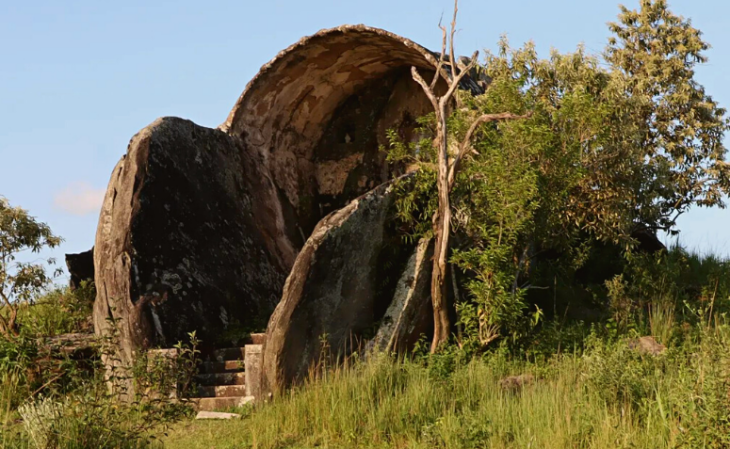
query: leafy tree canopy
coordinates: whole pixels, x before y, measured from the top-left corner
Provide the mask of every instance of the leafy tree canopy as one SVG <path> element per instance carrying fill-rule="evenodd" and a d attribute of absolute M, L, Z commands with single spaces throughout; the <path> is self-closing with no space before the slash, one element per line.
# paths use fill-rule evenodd
<path fill-rule="evenodd" d="M 0 309 L 0 335 L 9 336 L 18 334 L 17 317 L 18 311 L 22 304 L 32 301 L 41 291 L 51 283 L 53 277 L 47 273 L 44 264 L 21 262 L 16 261 L 17 256 L 26 251 L 37 253 L 45 247 L 53 248 L 59 245 L 62 240 L 53 234 L 47 225 L 38 221 L 25 210 L 18 207 L 12 207 L 5 198 L 0 197 L 0 298 L 2 302 Z M 46 261 L 52 264 L 53 259 Z"/>
<path fill-rule="evenodd" d="M 704 52 L 708 47 L 690 21 L 672 14 L 664 0 L 642 0 L 638 11 L 622 7 L 617 22 L 609 25 L 612 35 L 602 55 L 588 55 L 582 47 L 567 55 L 553 51 L 548 59 L 539 59 L 532 43 L 514 50 L 503 37 L 497 53 L 489 53 L 479 70 L 489 83 L 484 95 L 474 96 L 461 92 L 447 124 L 450 142 L 461 142 L 474 121 L 483 114 L 532 112 L 528 119 L 480 124 L 472 142 L 472 151 L 462 163 L 451 196 L 452 220 L 455 242 L 450 260 L 468 274 L 467 297 L 457 304 L 463 334 L 483 345 L 525 323 L 525 294 L 536 282 L 534 273 L 540 254 L 554 250 L 573 271 L 584 263 L 594 242 L 608 242 L 629 250 L 635 242 L 631 234 L 639 228 L 674 232 L 677 217 L 693 206 L 724 206 L 723 195 L 730 191 L 730 173 L 722 140 L 729 123 L 724 112 L 695 79 L 695 66 L 706 61 Z M 395 132 L 391 133 L 390 162 L 418 169 L 410 187 L 402 189 L 398 206 L 401 219 L 410 225 L 413 238 L 432 233 L 430 220 L 436 208 L 436 150 L 433 146 L 434 117 L 424 117 L 420 142 L 403 142 Z"/>

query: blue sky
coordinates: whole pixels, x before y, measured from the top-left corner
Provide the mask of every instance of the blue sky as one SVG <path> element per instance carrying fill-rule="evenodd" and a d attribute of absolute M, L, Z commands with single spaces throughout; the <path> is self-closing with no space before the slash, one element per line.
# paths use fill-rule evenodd
<path fill-rule="evenodd" d="M 358 23 L 384 28 L 412 39 L 434 50 L 440 47 L 439 17 L 450 17 L 451 0 L 346 0 L 193 1 L 129 0 L 121 1 L 0 1 L 0 194 L 49 224 L 66 241 L 53 255 L 86 250 L 93 245 L 100 200 L 114 165 L 124 152 L 131 136 L 158 117 L 168 115 L 184 117 L 211 128 L 223 122 L 238 96 L 260 67 L 290 44 L 323 28 Z M 507 34 L 513 46 L 532 39 L 543 57 L 553 47 L 566 53 L 582 43 L 593 53 L 603 50 L 608 34 L 606 23 L 616 18 L 619 5 L 612 0 L 516 0 L 509 2 L 461 0 L 456 52 L 469 55 L 475 49 L 494 48 L 500 34 Z M 708 53 L 710 62 L 698 70 L 698 79 L 722 106 L 730 107 L 730 89 L 725 78 L 730 69 L 730 2 L 677 0 L 669 3 L 674 11 L 691 19 L 713 47 Z M 730 256 L 730 210 L 696 210 L 680 219 L 681 240 L 691 248 Z M 638 0 L 631 0 L 626 6 L 638 7 Z"/>

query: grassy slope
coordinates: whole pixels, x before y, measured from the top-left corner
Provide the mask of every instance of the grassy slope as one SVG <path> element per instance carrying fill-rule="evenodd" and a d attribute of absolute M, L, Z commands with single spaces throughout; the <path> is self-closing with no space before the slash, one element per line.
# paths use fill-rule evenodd
<path fill-rule="evenodd" d="M 497 356 L 471 363 L 444 377 L 433 370 L 413 362 L 399 364 L 384 360 L 331 373 L 328 379 L 313 383 L 272 404 L 249 413 L 242 420 L 182 422 L 173 427 L 165 441 L 167 447 L 185 449 L 199 448 L 372 447 L 433 448 L 556 448 L 579 447 L 604 448 L 630 447 L 634 448 L 701 447 L 709 441 L 722 448 L 723 412 L 727 419 L 727 355 L 718 355 L 730 333 L 724 328 L 703 338 L 703 343 L 675 349 L 659 357 L 643 357 L 625 349 L 625 343 L 598 346 L 581 356 L 565 356 L 540 364 L 515 364 Z M 538 381 L 519 392 L 503 391 L 498 382 L 506 373 L 532 372 Z"/>
<path fill-rule="evenodd" d="M 660 272 L 637 271 L 640 282 L 625 293 L 652 301 L 646 314 L 639 309 L 636 326 L 621 330 L 622 340 L 616 341 L 616 323 L 590 335 L 584 326 L 567 327 L 549 325 L 534 339 L 543 350 L 522 353 L 517 361 L 498 351 L 455 369 L 454 358 L 446 354 L 426 360 L 399 362 L 384 358 L 327 372 L 327 377 L 292 391 L 275 402 L 255 409 L 240 410 L 246 417 L 233 421 L 179 421 L 161 439 L 168 448 L 284 448 L 288 447 L 541 448 L 587 447 L 597 448 L 730 447 L 730 327 L 726 318 L 730 312 L 730 262 L 689 254 L 675 249 L 666 265 L 651 264 Z M 0 363 L 0 447 L 17 447 L 28 439 L 13 407 L 27 396 L 30 384 L 22 379 L 35 363 L 13 355 L 14 345 L 6 345 Z M 139 418 L 110 402 L 103 401 L 64 420 L 69 443 L 92 430 L 117 431 L 138 425 Z M 89 301 L 69 302 L 50 295 L 47 306 L 28 308 L 27 330 L 46 335 L 75 330 L 84 320 L 67 320 L 72 316 L 85 317 Z M 627 349 L 626 339 L 637 332 L 656 335 L 671 348 L 660 357 L 642 356 Z M 520 391 L 504 391 L 498 383 L 505 375 L 531 373 L 538 380 Z M 580 353 L 556 356 L 551 354 L 559 347 L 586 347 Z M 70 444 L 61 447 L 99 447 L 97 439 L 92 443 Z M 114 418 L 98 418 L 100 408 Z M 125 447 L 142 447 L 130 439 Z M 579 345 L 563 344 L 574 339 Z M 10 434 L 21 431 L 18 439 Z"/>
<path fill-rule="evenodd" d="M 652 303 L 635 328 L 642 334 L 656 335 L 670 349 L 660 357 L 642 356 L 628 350 L 626 340 L 634 331 L 622 330 L 623 340 L 588 337 L 585 352 L 573 355 L 553 356 L 540 362 L 511 361 L 498 352 L 451 371 L 445 358 L 432 360 L 428 367 L 416 362 L 398 363 L 385 359 L 331 372 L 326 379 L 308 384 L 269 405 L 242 411 L 246 416 L 241 420 L 217 422 L 189 421 L 174 425 L 164 440 L 170 448 L 231 448 L 338 447 L 557 448 L 576 447 L 595 448 L 730 447 L 730 329 L 726 318 L 730 304 L 730 262 L 715 257 L 691 254 L 675 246 L 661 265 L 654 262 L 635 272 L 638 280 L 627 294 Z M 505 375 L 531 373 L 538 381 L 519 392 L 502 391 L 498 383 Z M 541 342 L 550 346 L 557 335 L 543 334 Z M 572 332 L 583 342 L 585 328 Z"/>

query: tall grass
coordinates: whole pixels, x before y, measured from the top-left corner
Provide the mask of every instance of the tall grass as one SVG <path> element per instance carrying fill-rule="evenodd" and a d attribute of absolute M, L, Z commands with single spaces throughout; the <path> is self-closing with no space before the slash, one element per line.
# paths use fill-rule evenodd
<path fill-rule="evenodd" d="M 651 335 L 656 337 L 661 344 L 670 345 L 675 327 L 675 314 L 674 310 L 676 306 L 674 301 L 665 296 L 657 298 L 649 304 L 648 311 L 648 322 Z"/>
<path fill-rule="evenodd" d="M 27 441 L 20 432 L 20 429 L 15 424 L 16 415 L 13 404 L 18 395 L 17 391 L 20 380 L 20 374 L 15 370 L 9 370 L 5 371 L 0 371 L 0 448 L 20 448 L 25 447 Z"/>
<path fill-rule="evenodd" d="M 606 343 L 593 339 L 585 353 L 557 356 L 545 363 L 535 364 L 512 360 L 497 353 L 457 367 L 453 372 L 443 373 L 417 361 L 400 362 L 384 357 L 374 361 L 335 369 L 321 379 L 314 380 L 255 410 L 243 420 L 219 423 L 185 423 L 166 439 L 167 447 L 183 448 L 386 447 L 409 448 L 613 448 L 724 447 L 730 442 L 728 387 L 730 379 L 730 357 L 725 349 L 730 341 L 730 327 L 720 326 L 700 331 L 697 338 L 660 356 L 643 356 L 629 349 L 625 341 Z M 499 383 L 507 374 L 532 373 L 536 381 L 518 390 L 504 390 Z"/>
<path fill-rule="evenodd" d="M 575 352 L 540 351 L 541 357 L 499 349 L 463 364 L 451 354 L 401 361 L 384 356 L 365 363 L 355 362 L 331 369 L 269 403 L 241 411 L 245 419 L 223 422 L 196 422 L 179 424 L 165 441 L 170 448 L 302 448 L 306 447 L 419 448 L 721 448 L 730 447 L 730 331 L 730 263 L 719 258 L 700 256 L 675 246 L 662 258 L 636 260 L 624 291 L 635 313 L 622 333 L 610 321 L 590 328 L 586 325 L 546 326 L 534 336 L 536 348 L 563 347 L 563 337 L 581 340 L 568 346 Z M 649 333 L 669 348 L 661 355 L 643 355 L 630 348 L 629 339 Z M 518 389 L 503 389 L 501 379 L 515 374 L 531 374 L 535 381 Z"/>

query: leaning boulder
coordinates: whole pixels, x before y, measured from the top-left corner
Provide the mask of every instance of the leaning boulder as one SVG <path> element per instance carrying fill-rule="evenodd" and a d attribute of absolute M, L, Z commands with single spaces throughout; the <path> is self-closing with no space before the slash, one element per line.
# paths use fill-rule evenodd
<path fill-rule="evenodd" d="M 422 335 L 432 334 L 433 328 L 433 310 L 431 302 L 430 289 L 432 265 L 433 243 L 431 239 L 422 239 L 409 259 L 398 282 L 393 299 L 380 323 L 376 336 L 369 343 L 370 350 L 376 352 L 403 353 L 413 348 L 415 344 Z"/>
<path fill-rule="evenodd" d="M 218 130 L 205 128 L 183 119 L 163 117 L 133 136 L 126 154 L 115 168 L 104 201 L 97 232 L 94 257 L 97 294 L 94 310 L 94 321 L 97 334 L 118 336 L 120 364 L 130 364 L 135 350 L 159 346 L 167 347 L 188 339 L 188 332 L 195 331 L 204 344 L 213 344 L 230 323 L 265 323 L 276 305 L 289 267 L 287 248 L 279 237 L 281 221 L 274 206 L 276 194 L 268 178 L 237 140 Z M 116 332 L 112 332 L 112 323 L 116 323 Z"/>
<path fill-rule="evenodd" d="M 395 290 L 395 283 L 386 280 L 389 274 L 401 272 L 410 250 L 396 244 L 399 237 L 391 226 L 394 198 L 391 182 L 377 188 L 321 220 L 299 254 L 284 287 L 282 298 L 268 325 L 263 358 L 265 388 L 273 392 L 304 379 L 317 360 L 327 351 L 327 356 L 343 356 L 358 348 L 363 338 L 384 315 Z M 403 254 L 393 253 L 396 248 Z"/>

